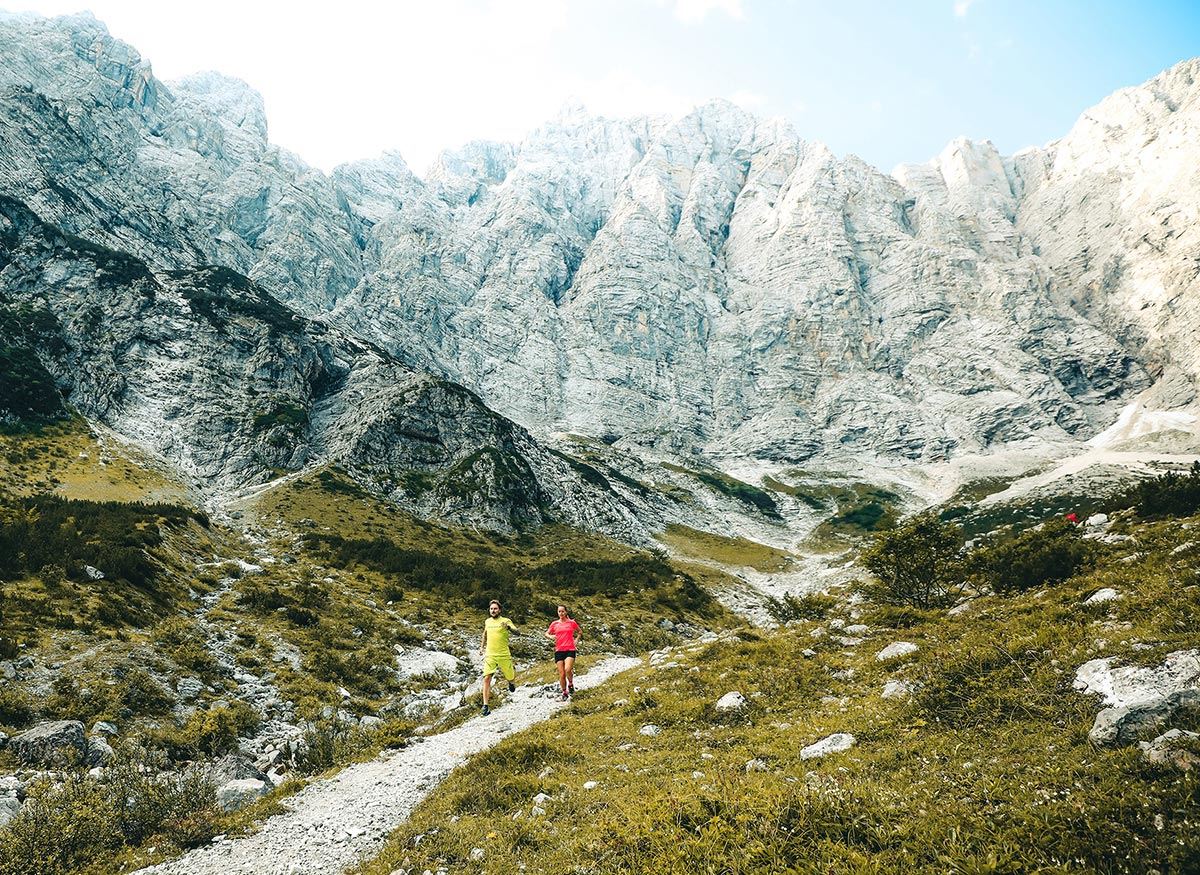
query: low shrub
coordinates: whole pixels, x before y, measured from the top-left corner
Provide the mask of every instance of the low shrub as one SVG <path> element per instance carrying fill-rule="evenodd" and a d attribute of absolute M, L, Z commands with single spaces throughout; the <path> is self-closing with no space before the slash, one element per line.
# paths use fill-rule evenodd
<path fill-rule="evenodd" d="M 184 848 L 208 841 L 214 833 L 217 815 L 214 784 L 200 768 L 177 773 L 163 772 L 167 764 L 162 757 L 128 745 L 121 745 L 111 765 L 101 775 L 93 776 L 81 770 L 65 772 L 59 784 L 40 780 L 29 787 L 27 800 L 15 818 L 0 831 L 0 875 L 67 875 L 111 855 L 124 846 L 136 846 L 159 835 Z"/>
<path fill-rule="evenodd" d="M 1194 462 L 1187 473 L 1168 472 L 1158 477 L 1141 481 L 1115 496 L 1110 503 L 1113 509 L 1133 508 L 1139 517 L 1146 519 L 1189 516 L 1200 511 L 1200 462 Z"/>
<path fill-rule="evenodd" d="M 1061 582 L 1094 565 L 1098 550 L 1095 544 L 1082 538 L 1080 528 L 1068 520 L 1057 519 L 1013 535 L 1001 537 L 972 551 L 968 563 L 971 575 L 980 582 L 989 586 L 998 594 L 1024 591 Z"/>
<path fill-rule="evenodd" d="M 836 597 L 823 593 L 808 593 L 800 595 L 785 593 L 780 599 L 769 595 L 766 600 L 766 608 L 773 618 L 780 624 L 800 620 L 822 620 L 839 601 Z"/>
<path fill-rule="evenodd" d="M 247 703 L 236 701 L 227 705 L 221 705 L 192 713 L 182 726 L 161 728 L 147 732 L 147 741 L 151 747 L 164 750 L 173 759 L 178 761 L 195 759 L 200 755 L 219 756 L 237 749 L 239 737 L 252 731 L 257 727 L 259 720 L 257 713 Z"/>

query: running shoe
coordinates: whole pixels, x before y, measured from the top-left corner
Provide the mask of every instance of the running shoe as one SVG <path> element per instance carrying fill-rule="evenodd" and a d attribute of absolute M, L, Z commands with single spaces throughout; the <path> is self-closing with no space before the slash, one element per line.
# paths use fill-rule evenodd
<path fill-rule="evenodd" d="M 568 701 L 570 698 L 568 692 L 564 691 L 561 694 L 561 700 L 564 701 Z"/>
<path fill-rule="evenodd" d="M 574 687 L 573 683 L 569 683 L 568 686 L 567 690 L 569 695 L 573 695 L 575 691 L 575 687 Z"/>
<path fill-rule="evenodd" d="M 486 716 L 490 714 L 490 710 L 489 706 L 485 704 L 482 708 L 482 716 Z"/>
<path fill-rule="evenodd" d="M 510 693 L 516 691 L 516 686 L 513 681 L 509 681 L 507 685 Z"/>

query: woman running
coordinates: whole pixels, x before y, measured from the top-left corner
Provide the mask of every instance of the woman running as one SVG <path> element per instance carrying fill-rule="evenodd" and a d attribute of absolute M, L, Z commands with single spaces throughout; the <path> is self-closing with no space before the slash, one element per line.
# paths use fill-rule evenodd
<path fill-rule="evenodd" d="M 580 629 L 579 623 L 569 617 L 565 606 L 559 605 L 557 609 L 558 619 L 551 623 L 544 637 L 555 642 L 554 658 L 557 666 L 561 690 L 561 697 L 565 702 L 574 692 L 574 666 L 576 655 L 575 635 Z"/>

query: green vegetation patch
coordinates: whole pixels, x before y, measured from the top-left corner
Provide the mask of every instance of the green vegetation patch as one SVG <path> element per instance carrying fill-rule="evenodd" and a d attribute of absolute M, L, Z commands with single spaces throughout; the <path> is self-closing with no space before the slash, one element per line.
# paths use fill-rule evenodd
<path fill-rule="evenodd" d="M 700 559 L 710 559 L 728 566 L 748 566 L 762 572 L 784 571 L 794 563 L 794 557 L 785 551 L 740 537 L 730 537 L 702 531 L 678 524 L 670 524 L 658 537 L 662 543 L 686 555 Z"/>
<path fill-rule="evenodd" d="M 54 379 L 29 347 L 0 345 L 0 422 L 8 430 L 24 430 L 61 417 L 65 412 L 63 401 Z"/>
<path fill-rule="evenodd" d="M 224 329 L 236 318 L 246 318 L 265 325 L 271 333 L 295 332 L 304 323 L 295 313 L 258 287 L 244 276 L 224 267 L 218 266 L 192 271 L 175 271 L 170 273 L 171 277 L 181 281 L 181 291 L 193 311 L 203 317 L 218 329 Z"/>
<path fill-rule="evenodd" d="M 309 415 L 307 410 L 290 399 L 277 399 L 270 408 L 255 415 L 253 422 L 256 431 L 266 431 L 277 427 L 281 427 L 293 433 L 302 432 L 309 426 Z"/>
<path fill-rule="evenodd" d="M 1158 477 L 1141 481 L 1113 497 L 1110 502 L 1110 508 L 1133 508 L 1139 517 L 1146 519 L 1158 519 L 1187 516 L 1200 511 L 1200 463 L 1194 462 L 1186 473 L 1170 471 Z"/>

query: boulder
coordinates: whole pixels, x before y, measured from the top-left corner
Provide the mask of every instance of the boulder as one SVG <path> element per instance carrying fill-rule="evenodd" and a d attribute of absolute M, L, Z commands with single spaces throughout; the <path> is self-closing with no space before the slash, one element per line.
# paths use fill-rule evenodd
<path fill-rule="evenodd" d="M 1164 728 L 1182 712 L 1200 713 L 1200 690 L 1188 689 L 1128 706 L 1117 706 L 1104 709 L 1098 712 L 1088 738 L 1098 745 L 1128 745 L 1155 734 Z"/>
<path fill-rule="evenodd" d="M 264 781 L 266 776 L 249 758 L 232 753 L 215 760 L 207 766 L 206 770 L 211 780 L 219 786 L 231 782 L 239 780 L 253 780 Z"/>
<path fill-rule="evenodd" d="M 745 697 L 738 691 L 730 691 L 721 697 L 716 703 L 714 707 L 719 712 L 727 712 L 738 711 L 744 709 L 748 703 Z"/>
<path fill-rule="evenodd" d="M 910 642 L 899 641 L 888 645 L 876 654 L 876 661 L 887 661 L 907 656 L 917 652 L 919 649 L 918 645 Z"/>
<path fill-rule="evenodd" d="M 1129 744 L 1146 738 L 1162 729 L 1182 711 L 1200 711 L 1200 649 L 1169 653 L 1160 667 L 1115 666 L 1115 657 L 1089 660 L 1077 669 L 1074 687 L 1081 692 L 1099 695 L 1105 707 L 1098 713 L 1088 737 L 1096 744 Z"/>
<path fill-rule="evenodd" d="M 661 728 L 654 724 L 645 724 L 639 730 L 639 734 L 652 737 L 660 734 Z"/>
<path fill-rule="evenodd" d="M 965 613 L 973 608 L 974 599 L 967 599 L 954 606 L 947 611 L 947 615 L 952 616 L 956 616 Z"/>
<path fill-rule="evenodd" d="M 804 748 L 800 752 L 800 758 L 804 760 L 823 757 L 835 753 L 845 751 L 856 744 L 856 738 L 848 733 L 835 733 L 815 743 Z"/>
<path fill-rule="evenodd" d="M 198 678 L 185 677 L 179 679 L 176 684 L 176 692 L 183 701 L 191 701 L 197 698 L 204 690 L 204 684 Z"/>
<path fill-rule="evenodd" d="M 87 740 L 87 765 L 95 767 L 100 767 L 107 766 L 111 761 L 114 755 L 114 750 L 103 737 L 92 737 Z"/>
<path fill-rule="evenodd" d="M 219 807 L 224 811 L 229 812 L 237 810 L 256 800 L 266 793 L 268 788 L 265 781 L 252 778 L 230 780 L 219 787 L 216 792 L 216 800 Z"/>
<path fill-rule="evenodd" d="M 83 724 L 78 721 L 54 721 L 40 724 L 10 739 L 8 747 L 20 761 L 30 764 L 63 765 L 74 759 L 85 759 L 88 753 Z"/>
<path fill-rule="evenodd" d="M 1186 748 L 1177 747 L 1181 744 L 1197 742 L 1200 737 L 1200 733 L 1176 729 L 1172 729 L 1151 741 L 1139 743 L 1144 759 L 1152 764 L 1170 766 L 1187 771 L 1200 764 L 1200 755 Z"/>
<path fill-rule="evenodd" d="M 1116 600 L 1122 598 L 1121 594 L 1116 590 L 1112 588 L 1102 588 L 1094 593 L 1083 602 L 1086 605 L 1098 604 Z"/>
<path fill-rule="evenodd" d="M 908 681 L 900 680 L 890 680 L 884 684 L 881 694 L 882 698 L 887 699 L 900 699 L 910 697 L 916 688 L 914 684 Z"/>
<path fill-rule="evenodd" d="M 16 817 L 20 810 L 22 803 L 14 796 L 0 796 L 0 828 L 4 827 Z"/>

